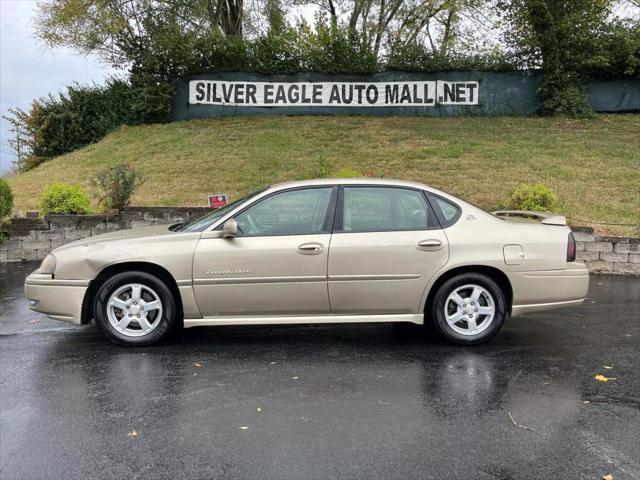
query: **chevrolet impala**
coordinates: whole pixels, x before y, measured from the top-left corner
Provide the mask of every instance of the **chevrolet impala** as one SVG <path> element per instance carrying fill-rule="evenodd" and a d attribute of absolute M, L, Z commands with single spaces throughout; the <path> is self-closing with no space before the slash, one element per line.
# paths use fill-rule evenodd
<path fill-rule="evenodd" d="M 586 297 L 590 277 L 583 263 L 575 261 L 575 240 L 563 216 L 520 212 L 488 212 L 451 195 L 418 183 L 368 179 L 318 180 L 273 184 L 189 223 L 127 230 L 90 237 L 54 249 L 25 281 L 25 292 L 31 309 L 57 319 L 83 325 L 93 321 L 110 341 L 127 345 L 148 345 L 167 337 L 175 328 L 195 326 L 375 322 L 433 323 L 439 333 L 451 342 L 470 346 L 492 339 L 509 317 L 531 312 L 580 305 Z"/>

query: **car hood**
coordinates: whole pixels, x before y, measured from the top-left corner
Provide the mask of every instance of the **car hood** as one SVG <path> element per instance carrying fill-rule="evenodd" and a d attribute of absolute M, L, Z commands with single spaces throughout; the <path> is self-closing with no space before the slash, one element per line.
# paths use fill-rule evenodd
<path fill-rule="evenodd" d="M 122 240 L 127 240 L 139 238 L 147 238 L 165 235 L 172 233 L 169 229 L 170 225 L 159 225 L 155 226 L 123 230 L 92 236 L 69 243 L 55 249 L 54 252 L 82 245 L 87 245 Z"/>

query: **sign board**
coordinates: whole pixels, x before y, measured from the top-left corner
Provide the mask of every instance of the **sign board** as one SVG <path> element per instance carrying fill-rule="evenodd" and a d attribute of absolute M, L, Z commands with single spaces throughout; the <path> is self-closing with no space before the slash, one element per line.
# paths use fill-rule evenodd
<path fill-rule="evenodd" d="M 238 116 L 297 115 L 405 116 L 430 117 L 471 116 L 512 116 L 535 115 L 540 113 L 542 101 L 539 91 L 543 76 L 539 69 L 503 72 L 479 71 L 405 72 L 397 71 L 378 72 L 370 75 L 344 75 L 303 72 L 299 73 L 266 75 L 248 72 L 212 72 L 173 80 L 172 117 L 176 120 L 184 120 Z M 592 80 L 587 86 L 591 106 L 597 111 L 640 111 L 640 78 L 627 76 L 611 79 Z"/>
<path fill-rule="evenodd" d="M 214 208 L 219 208 L 225 206 L 227 203 L 227 198 L 226 194 L 217 194 L 213 195 L 209 195 L 208 197 L 209 207 Z"/>
<path fill-rule="evenodd" d="M 440 81 L 346 82 L 275 82 L 208 80 L 190 80 L 189 85 L 189 104 L 194 105 L 198 104 L 218 106 L 251 107 L 314 107 L 433 107 L 437 105 L 478 105 L 479 85 L 477 81 Z"/>

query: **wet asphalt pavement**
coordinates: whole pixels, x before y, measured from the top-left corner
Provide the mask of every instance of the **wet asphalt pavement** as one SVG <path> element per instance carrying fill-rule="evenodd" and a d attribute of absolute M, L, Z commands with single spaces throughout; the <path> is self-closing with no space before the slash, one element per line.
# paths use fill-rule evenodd
<path fill-rule="evenodd" d="M 513 318 L 490 344 L 472 348 L 454 347 L 409 325 L 234 327 L 188 329 L 169 344 L 133 350 L 109 344 L 93 327 L 73 327 L 28 311 L 21 283 L 34 264 L 0 265 L 0 478 L 5 479 L 219 479 L 415 479 L 467 478 L 472 479 L 600 479 L 609 472 L 617 479 L 640 479 L 640 279 L 593 276 L 589 301 L 579 308 Z M 596 381 L 597 374 L 616 378 L 607 382 Z"/>

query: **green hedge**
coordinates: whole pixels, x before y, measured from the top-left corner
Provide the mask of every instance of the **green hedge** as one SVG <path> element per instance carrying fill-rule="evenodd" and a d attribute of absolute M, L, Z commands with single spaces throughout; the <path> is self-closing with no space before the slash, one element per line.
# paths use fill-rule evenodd
<path fill-rule="evenodd" d="M 469 71 L 467 70 L 501 72 L 518 70 L 515 59 L 500 51 L 488 51 L 483 53 L 467 54 L 452 52 L 442 55 L 435 53 L 424 45 L 415 43 L 411 44 L 395 44 L 391 46 L 385 60 L 385 69 L 412 72 Z"/>
<path fill-rule="evenodd" d="M 175 77 L 211 72 L 240 71 L 264 74 L 288 74 L 310 72 L 332 74 L 370 74 L 385 68 L 383 63 L 379 62 L 373 51 L 363 43 L 357 34 L 344 28 L 332 28 L 319 24 L 316 30 L 312 30 L 306 25 L 302 25 L 297 28 L 290 27 L 276 33 L 270 33 L 252 40 L 244 40 L 233 38 L 222 39 L 218 37 L 197 39 L 188 60 L 175 69 L 169 68 L 163 69 Z M 142 62 L 149 65 L 150 60 Z"/>
<path fill-rule="evenodd" d="M 132 82 L 111 77 L 103 86 L 90 85 L 85 87 L 77 84 L 69 86 L 57 96 L 52 95 L 33 101 L 30 111 L 14 116 L 22 122 L 23 129 L 28 135 L 26 142 L 30 148 L 30 154 L 22 163 L 22 170 L 28 170 L 51 158 L 74 150 L 99 140 L 105 135 L 122 124 L 130 125 L 168 121 L 170 112 L 171 87 L 165 82 L 155 82 L 132 76 Z"/>

